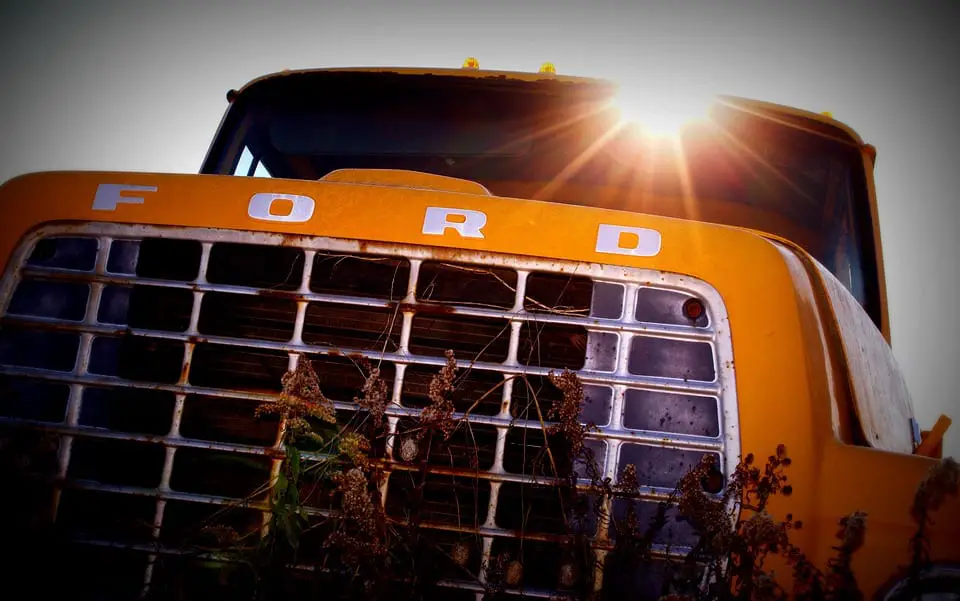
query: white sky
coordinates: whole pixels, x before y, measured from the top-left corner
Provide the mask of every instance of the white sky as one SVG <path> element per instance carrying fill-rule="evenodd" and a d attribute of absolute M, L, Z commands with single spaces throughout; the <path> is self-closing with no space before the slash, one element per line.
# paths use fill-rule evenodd
<path fill-rule="evenodd" d="M 924 428 L 944 412 L 955 420 L 946 451 L 960 457 L 960 405 L 953 377 L 960 364 L 960 318 L 951 306 L 960 296 L 957 190 L 960 183 L 953 144 L 960 132 L 960 40 L 952 30 L 960 16 L 956 2 L 880 3 L 824 3 L 712 2 L 540 4 L 479 0 L 466 4 L 391 3 L 225 2 L 167 3 L 125 2 L 5 2 L 0 7 L 0 182 L 26 171 L 77 169 L 196 172 L 225 108 L 225 92 L 257 76 L 280 69 L 337 66 L 458 66 L 466 56 L 476 56 L 484 68 L 535 71 L 542 61 L 553 61 L 560 72 L 757 98 L 817 111 L 830 110 L 878 148 L 877 184 L 894 347 Z"/>

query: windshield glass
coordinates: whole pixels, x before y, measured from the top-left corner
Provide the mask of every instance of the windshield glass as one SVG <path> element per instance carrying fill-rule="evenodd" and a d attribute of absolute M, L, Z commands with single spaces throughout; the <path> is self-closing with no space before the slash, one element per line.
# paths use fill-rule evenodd
<path fill-rule="evenodd" d="M 724 224 L 765 231 L 795 241 L 822 263 L 852 292 L 879 326 L 880 321 L 870 218 L 861 156 L 857 147 L 819 132 L 721 103 L 714 107 L 709 119 L 685 128 L 677 140 L 644 139 L 637 127 L 622 122 L 610 102 L 614 89 L 601 84 L 472 79 L 462 77 L 332 72 L 284 76 L 255 83 L 234 101 L 203 170 L 208 173 L 315 180 L 339 168 L 407 169 L 477 181 L 496 195 L 616 209 Z"/>

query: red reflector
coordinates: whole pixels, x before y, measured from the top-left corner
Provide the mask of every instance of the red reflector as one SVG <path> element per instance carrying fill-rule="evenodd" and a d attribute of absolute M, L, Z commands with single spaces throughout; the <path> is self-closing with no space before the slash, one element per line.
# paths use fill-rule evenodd
<path fill-rule="evenodd" d="M 695 320 L 704 314 L 705 309 L 701 301 L 697 299 L 688 299 L 683 306 L 683 313 L 689 320 Z"/>

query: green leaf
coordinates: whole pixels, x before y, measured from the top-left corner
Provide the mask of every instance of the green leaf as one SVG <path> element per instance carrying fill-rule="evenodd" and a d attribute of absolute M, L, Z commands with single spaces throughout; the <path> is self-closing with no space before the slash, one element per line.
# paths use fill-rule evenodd
<path fill-rule="evenodd" d="M 299 478 L 301 471 L 301 456 L 299 451 L 296 447 L 290 446 L 286 448 L 287 456 L 287 460 L 290 467 L 291 476 L 293 480 L 297 480 Z"/>

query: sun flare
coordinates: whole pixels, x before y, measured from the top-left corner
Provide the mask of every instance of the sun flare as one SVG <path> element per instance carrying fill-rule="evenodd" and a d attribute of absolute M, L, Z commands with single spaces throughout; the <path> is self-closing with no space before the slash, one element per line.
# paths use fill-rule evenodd
<path fill-rule="evenodd" d="M 646 134 L 656 137 L 677 137 L 684 126 L 699 120 L 706 119 L 710 106 L 714 99 L 711 95 L 690 89 L 661 86 L 652 83 L 648 86 L 632 85 L 621 85 L 614 102 L 615 108 L 619 111 L 621 122 L 637 124 Z"/>

